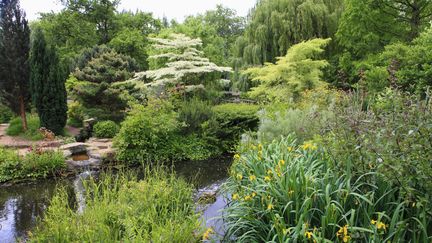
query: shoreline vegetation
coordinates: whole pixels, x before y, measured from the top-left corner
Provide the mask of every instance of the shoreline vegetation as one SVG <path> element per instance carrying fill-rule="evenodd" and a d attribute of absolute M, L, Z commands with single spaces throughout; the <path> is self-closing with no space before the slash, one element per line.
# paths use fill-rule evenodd
<path fill-rule="evenodd" d="M 121 172 L 115 175 L 110 173 L 100 175 L 98 182 L 93 179 L 85 181 L 85 210 L 81 213 L 70 207 L 67 191 L 63 188 L 59 189 L 53 198 L 41 225 L 29 234 L 29 242 L 60 242 L 83 241 L 105 241 L 109 242 L 126 240 L 146 242 L 155 240 L 159 242 L 173 241 L 178 242 L 197 242 L 201 239 L 203 231 L 198 215 L 195 211 L 195 205 L 192 199 L 193 190 L 191 186 L 174 175 L 159 168 L 147 169 L 143 180 L 137 180 L 136 175 Z"/>
<path fill-rule="evenodd" d="M 27 180 L 44 179 L 58 175 L 65 171 L 66 165 L 64 156 L 62 152 L 54 151 L 42 151 L 35 147 L 31 149 L 26 155 L 19 155 L 16 150 L 4 148 L 0 148 L 0 184 L 13 181 L 18 182 Z"/>

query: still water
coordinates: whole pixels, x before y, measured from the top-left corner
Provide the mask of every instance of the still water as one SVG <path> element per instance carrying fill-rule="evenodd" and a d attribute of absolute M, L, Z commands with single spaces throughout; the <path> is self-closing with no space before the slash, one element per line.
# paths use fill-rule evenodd
<path fill-rule="evenodd" d="M 48 180 L 9 186 L 0 186 L 0 242 L 3 243 L 15 242 L 20 239 L 24 239 L 27 234 L 37 224 L 37 219 L 43 217 L 45 211 L 49 205 L 49 203 L 57 187 L 61 186 L 65 186 L 79 194 L 79 187 L 76 179 L 55 180 Z M 178 163 L 175 168 L 176 174 L 193 183 L 199 191 L 211 190 L 219 186 L 228 177 L 228 169 L 231 163 L 231 158 L 222 158 L 213 160 L 186 162 Z M 205 209 L 203 213 L 203 221 L 209 226 L 215 227 L 217 232 L 222 232 L 221 224 L 214 219 L 222 208 L 226 205 L 222 196 L 218 196 L 216 202 Z"/>

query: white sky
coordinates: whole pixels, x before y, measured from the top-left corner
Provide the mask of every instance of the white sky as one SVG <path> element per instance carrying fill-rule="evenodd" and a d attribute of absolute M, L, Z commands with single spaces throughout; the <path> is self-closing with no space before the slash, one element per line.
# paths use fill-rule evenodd
<path fill-rule="evenodd" d="M 125 9 L 128 10 L 134 10 L 139 9 L 146 12 L 153 12 L 155 17 L 161 18 L 165 16 L 169 19 L 175 19 L 178 21 L 182 21 L 185 16 L 192 15 L 205 12 L 207 10 L 214 9 L 217 4 L 221 4 L 225 6 L 236 10 L 238 15 L 242 16 L 246 16 L 248 12 L 255 4 L 257 0 L 122 0 L 119 10 Z M 42 12 L 59 11 L 62 7 L 58 0 L 21 0 L 21 6 L 26 12 L 28 20 L 34 20 L 39 17 L 38 13 Z"/>

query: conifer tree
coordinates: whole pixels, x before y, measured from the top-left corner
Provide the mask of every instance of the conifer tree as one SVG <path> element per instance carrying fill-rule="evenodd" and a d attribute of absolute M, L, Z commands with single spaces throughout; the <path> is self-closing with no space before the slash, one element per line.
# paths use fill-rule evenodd
<path fill-rule="evenodd" d="M 31 69 L 31 81 L 30 83 L 33 102 L 38 112 L 40 120 L 41 126 L 46 128 L 57 134 L 62 134 L 67 120 L 67 96 L 65 86 L 65 76 L 62 70 L 58 56 L 54 48 L 47 46 L 42 30 L 38 28 L 35 31 L 33 35 L 30 59 Z"/>
<path fill-rule="evenodd" d="M 30 97 L 29 92 L 29 78 L 30 70 L 28 62 L 30 43 L 30 30 L 24 13 L 19 4 L 19 0 L 0 0 L 0 86 L 0 90 L 3 101 L 17 114 L 21 115 L 23 129 L 27 131 L 26 107 Z"/>

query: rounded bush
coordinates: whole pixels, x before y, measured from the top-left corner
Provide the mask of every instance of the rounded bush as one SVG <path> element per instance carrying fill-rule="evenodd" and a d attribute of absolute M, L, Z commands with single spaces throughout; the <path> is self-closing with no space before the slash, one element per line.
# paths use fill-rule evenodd
<path fill-rule="evenodd" d="M 120 128 L 120 126 L 114 122 L 112 121 L 101 121 L 103 122 L 98 122 L 94 127 L 94 135 L 98 138 L 113 138 L 119 132 Z"/>
<path fill-rule="evenodd" d="M 117 149 L 117 160 L 132 164 L 143 162 L 168 161 L 175 160 L 179 155 L 179 150 L 176 142 L 178 137 L 177 133 L 180 125 L 177 119 L 177 113 L 173 110 L 173 105 L 169 102 L 161 100 L 150 100 L 147 106 L 137 105 L 133 107 L 126 119 L 122 124 L 121 130 L 114 140 L 114 145 Z"/>

